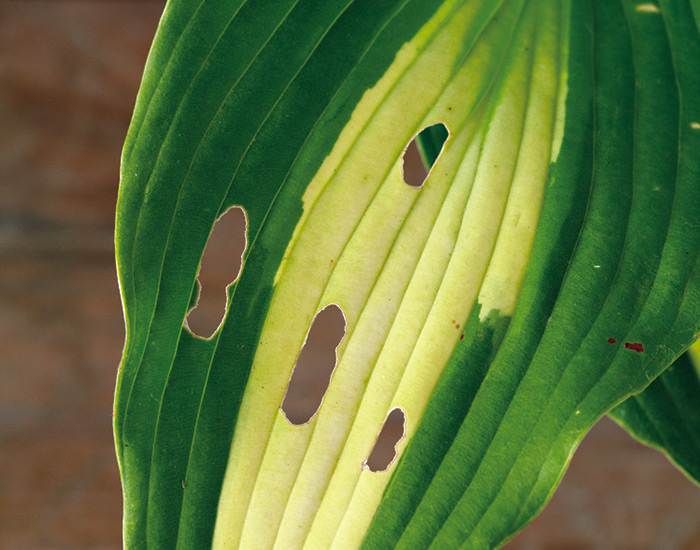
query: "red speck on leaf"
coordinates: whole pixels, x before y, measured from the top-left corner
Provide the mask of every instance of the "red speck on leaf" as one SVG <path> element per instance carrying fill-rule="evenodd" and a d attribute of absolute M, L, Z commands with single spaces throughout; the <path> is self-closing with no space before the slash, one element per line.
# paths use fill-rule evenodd
<path fill-rule="evenodd" d="M 463 340 L 465 335 L 463 334 L 460 335 L 460 340 Z"/>
<path fill-rule="evenodd" d="M 629 349 L 634 351 L 640 353 L 644 352 L 643 344 L 641 343 L 637 343 L 627 342 L 624 344 L 626 349 Z"/>
<path fill-rule="evenodd" d="M 616 339 L 611 337 L 611 338 L 606 339 L 608 340 L 606 341 L 611 344 L 615 344 L 616 343 Z"/>

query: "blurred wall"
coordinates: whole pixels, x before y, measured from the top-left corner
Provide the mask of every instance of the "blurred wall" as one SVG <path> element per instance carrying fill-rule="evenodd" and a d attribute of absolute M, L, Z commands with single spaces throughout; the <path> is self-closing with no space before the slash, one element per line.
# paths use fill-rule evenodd
<path fill-rule="evenodd" d="M 125 1 L 0 1 L 0 549 L 120 549 L 121 496 L 111 433 L 112 395 L 124 334 L 113 259 L 113 216 L 117 192 L 119 156 L 148 47 L 164 2 L 160 0 Z M 584 441 L 551 504 L 539 518 L 506 547 L 510 550 L 543 549 L 700 549 L 700 491 L 675 470 L 660 453 L 642 447 L 607 420 L 598 425 Z"/>
<path fill-rule="evenodd" d="M 119 156 L 148 48 L 164 2 L 143 0 L 130 2 L 78 1 L 0 1 L 0 549 L 116 549 L 121 547 L 121 497 L 111 432 L 112 398 L 124 332 L 113 259 L 113 218 L 118 185 Z"/>

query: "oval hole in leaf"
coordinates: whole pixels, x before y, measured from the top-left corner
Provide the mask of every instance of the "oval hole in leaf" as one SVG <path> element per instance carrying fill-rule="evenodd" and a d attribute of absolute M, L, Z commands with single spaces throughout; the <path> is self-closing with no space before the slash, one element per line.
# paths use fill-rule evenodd
<path fill-rule="evenodd" d="M 442 123 L 438 123 L 426 127 L 413 138 L 404 150 L 403 157 L 403 178 L 405 183 L 412 187 L 418 188 L 422 187 L 439 156 L 449 135 L 447 127 Z"/>
<path fill-rule="evenodd" d="M 395 458 L 397 453 L 396 446 L 405 434 L 405 412 L 400 408 L 393 408 L 387 416 L 373 448 L 369 456 L 365 462 L 365 466 L 372 472 L 385 471 Z"/>
<path fill-rule="evenodd" d="M 330 383 L 331 377 L 337 361 L 336 351 L 345 334 L 346 322 L 342 309 L 337 304 L 330 304 L 317 313 L 312 322 L 305 341 L 294 367 L 281 408 L 289 422 L 294 425 L 306 424 L 318 410 Z"/>
<path fill-rule="evenodd" d="M 199 296 L 195 305 L 189 312 L 185 321 L 186 327 L 195 335 L 204 338 L 210 338 L 218 329 L 226 314 L 227 300 L 226 288 L 235 282 L 240 275 L 243 255 L 247 245 L 247 217 L 243 207 L 236 206 L 230 208 L 216 220 L 207 242 L 202 258 L 197 278 L 200 286 Z"/>

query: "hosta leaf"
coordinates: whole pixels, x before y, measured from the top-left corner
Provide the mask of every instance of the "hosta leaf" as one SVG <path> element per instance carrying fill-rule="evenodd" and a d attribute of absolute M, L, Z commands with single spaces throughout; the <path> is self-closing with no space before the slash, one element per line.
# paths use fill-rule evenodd
<path fill-rule="evenodd" d="M 489 548 L 498 546 L 528 522 L 548 500 L 583 434 L 611 407 L 645 388 L 695 339 L 700 320 L 700 153 L 700 40 L 688 0 L 641 4 L 631 1 L 434 0 L 352 1 L 239 0 L 227 2 L 170 0 L 156 36 L 124 150 L 117 218 L 117 259 L 128 331 L 115 402 L 115 433 L 125 495 L 125 537 L 128 548 Z M 197 272 L 214 221 L 234 205 L 246 211 L 247 241 L 240 277 L 229 287 L 225 320 L 209 340 L 192 335 L 185 321 L 199 291 Z M 331 382 L 319 409 L 304 423 L 289 421 L 282 407 L 290 377 L 316 315 L 336 311 L 344 323 Z M 386 418 L 399 418 L 404 427 L 394 460 L 383 470 L 367 463 Z M 417 134 L 421 153 L 432 169 L 422 186 L 406 185 L 403 175 L 403 149 Z"/>
<path fill-rule="evenodd" d="M 609 415 L 641 441 L 666 453 L 672 461 L 697 483 L 700 483 L 700 393 L 700 376 L 698 351 L 700 344 L 696 343 L 670 367 L 666 370 L 640 394 L 631 397 L 613 409 Z"/>

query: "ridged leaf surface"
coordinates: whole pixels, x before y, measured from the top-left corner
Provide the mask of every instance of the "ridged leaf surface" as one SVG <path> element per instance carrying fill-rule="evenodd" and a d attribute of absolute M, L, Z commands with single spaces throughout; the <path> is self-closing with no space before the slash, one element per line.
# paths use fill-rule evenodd
<path fill-rule="evenodd" d="M 601 415 L 648 385 L 695 340 L 700 326 L 700 85 L 700 40 L 691 2 L 480 0 L 242 0 L 225 2 L 169 0 L 152 49 L 123 154 L 116 234 L 118 269 L 128 330 L 115 401 L 115 432 L 125 498 L 125 540 L 128 548 L 442 549 L 498 547 L 533 518 L 551 496 L 578 442 Z M 246 211 L 247 241 L 240 277 L 229 288 L 225 320 L 209 340 L 192 335 L 185 320 L 200 291 L 196 275 L 214 221 L 234 205 Z M 305 424 L 291 424 L 281 407 L 291 374 L 314 317 L 332 304 L 341 309 L 345 326 L 330 384 L 318 411 Z M 403 436 L 396 445 L 397 459 L 378 472 L 365 464 L 386 417 L 397 408 L 404 414 Z M 419 143 L 424 158 L 435 162 L 422 187 L 407 186 L 402 174 L 404 148 L 425 127 Z"/>

